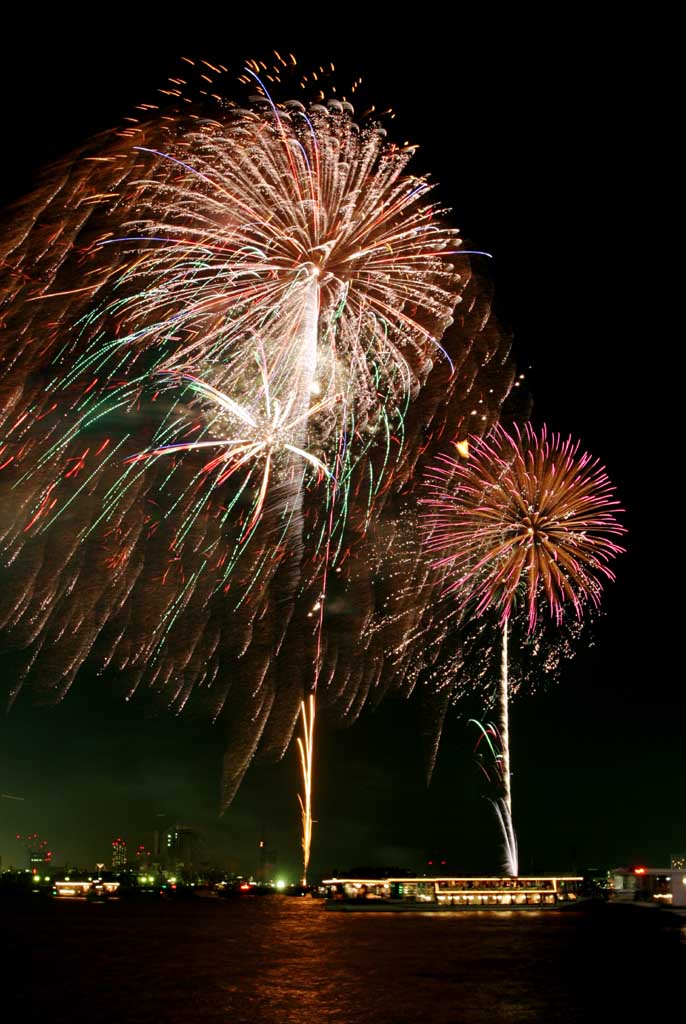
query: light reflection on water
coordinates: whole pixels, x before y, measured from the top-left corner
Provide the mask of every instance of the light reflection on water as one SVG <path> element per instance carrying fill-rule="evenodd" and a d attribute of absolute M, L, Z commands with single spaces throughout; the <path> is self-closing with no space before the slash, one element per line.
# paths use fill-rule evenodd
<path fill-rule="evenodd" d="M 621 1019 L 623 1023 L 639 1019 L 642 1005 L 654 1020 L 662 999 L 671 1006 L 669 984 L 683 973 L 685 930 L 678 919 L 628 908 L 593 907 L 584 911 L 471 911 L 454 914 L 327 913 L 319 902 L 281 897 L 169 903 L 54 904 L 11 913 L 9 953 L 23 964 L 32 956 L 32 969 L 20 1001 L 25 1010 L 54 1024 L 85 1022 L 129 1024 L 319 1024 L 487 1024 L 549 1024 Z"/>

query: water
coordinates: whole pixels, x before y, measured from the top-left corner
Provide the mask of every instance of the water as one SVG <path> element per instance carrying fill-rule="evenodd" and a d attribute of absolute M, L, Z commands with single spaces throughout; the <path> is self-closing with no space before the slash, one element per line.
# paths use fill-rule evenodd
<path fill-rule="evenodd" d="M 3 933 L 2 964 L 10 970 L 4 992 L 15 993 L 23 1020 L 99 1024 L 216 1024 L 335 1024 L 498 1024 L 656 1020 L 677 1006 L 677 988 L 686 965 L 686 921 L 671 915 L 631 908 L 595 906 L 582 910 L 515 913 L 485 911 L 440 915 L 327 913 L 318 900 L 275 897 L 213 901 L 88 904 L 74 901 L 2 909 Z"/>

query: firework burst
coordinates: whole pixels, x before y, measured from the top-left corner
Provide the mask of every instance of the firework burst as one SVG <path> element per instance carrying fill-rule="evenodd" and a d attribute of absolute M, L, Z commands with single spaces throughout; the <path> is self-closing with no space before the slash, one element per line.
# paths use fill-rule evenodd
<path fill-rule="evenodd" d="M 503 624 L 508 621 L 520 596 L 526 606 L 530 631 L 535 627 L 541 608 L 541 598 L 558 625 L 570 606 L 579 619 L 586 604 L 599 605 L 603 580 L 614 580 L 610 561 L 624 550 L 614 539 L 626 532 L 614 515 L 620 510 L 614 489 L 599 461 L 579 451 L 579 444 L 543 430 L 539 435 L 528 425 L 511 433 L 498 426 L 486 439 L 474 439 L 466 459 L 441 456 L 427 478 L 426 516 L 427 548 L 435 557 L 434 565 L 445 576 L 445 594 L 455 594 L 462 605 L 473 604 L 478 615 L 490 607 L 498 608 Z"/>
<path fill-rule="evenodd" d="M 492 608 L 498 612 L 502 630 L 501 666 L 498 693 L 500 750 L 499 767 L 503 796 L 494 804 L 503 836 L 506 853 L 505 870 L 516 876 L 518 869 L 516 838 L 513 825 L 510 764 L 508 623 L 520 600 L 526 607 L 529 632 L 534 632 L 542 606 L 559 626 L 571 606 L 576 617 L 581 618 L 586 607 L 599 605 L 604 579 L 615 579 L 608 563 L 624 549 L 613 539 L 626 532 L 615 516 L 619 509 L 613 487 L 603 467 L 588 454 L 579 454 L 579 444 L 543 430 L 538 435 L 528 423 L 522 431 L 497 427 L 484 439 L 474 438 L 458 459 L 443 455 L 427 476 L 426 548 L 434 557 L 433 567 L 443 575 L 445 596 L 456 595 L 458 604 L 479 616 Z"/>
<path fill-rule="evenodd" d="M 272 473 L 280 458 L 290 452 L 316 471 L 318 479 L 331 476 L 328 468 L 317 456 L 293 444 L 293 439 L 300 434 L 307 420 L 330 408 L 339 401 L 339 396 L 325 399 L 309 407 L 306 412 L 293 416 L 292 411 L 295 395 L 291 394 L 284 407 L 270 395 L 270 379 L 261 353 L 256 353 L 256 361 L 261 371 L 263 407 L 258 414 L 239 404 L 210 384 L 189 373 L 172 373 L 170 383 L 188 385 L 192 393 L 217 410 L 217 416 L 205 418 L 216 428 L 218 419 L 222 433 L 229 436 L 164 444 L 132 456 L 127 461 L 131 464 L 159 457 L 220 448 L 221 452 L 202 467 L 202 474 L 214 475 L 213 485 L 219 487 L 248 465 L 248 480 L 256 465 L 261 467 L 261 477 L 252 512 L 245 525 L 239 544 L 252 533 L 263 511 Z"/>
<path fill-rule="evenodd" d="M 176 713 L 195 701 L 228 733 L 222 801 L 227 805 L 255 754 L 280 758 L 315 684 L 319 708 L 349 722 L 397 682 L 383 674 L 382 632 L 364 632 L 375 614 L 383 616 L 384 591 L 371 570 L 387 521 L 422 461 L 468 420 L 484 430 L 494 422 L 513 382 L 508 340 L 490 314 L 490 288 L 475 272 L 424 178 L 407 171 L 414 148 L 392 144 L 378 123 L 356 121 L 351 106 L 339 101 L 274 102 L 256 80 L 257 64 L 245 76 L 259 93 L 238 105 L 208 93 L 216 68 L 199 66 L 208 105 L 177 103 L 183 86 L 170 85 L 171 108 L 148 108 L 137 123 L 98 138 L 47 174 L 42 186 L 16 206 L 0 240 L 0 291 L 4 312 L 0 350 L 0 542 L 6 568 L 0 595 L 0 625 L 21 668 L 11 684 L 11 700 L 26 680 L 48 699 L 61 700 L 87 660 L 124 681 L 128 700 L 147 689 Z"/>
<path fill-rule="evenodd" d="M 140 146 L 140 151 L 153 166 L 136 184 L 149 215 L 131 223 L 127 235 L 105 241 L 121 250 L 129 261 L 123 307 L 132 329 L 119 345 L 160 350 L 165 368 L 184 360 L 210 359 L 223 365 L 226 378 L 240 377 L 242 366 L 235 358 L 256 333 L 269 350 L 273 388 L 286 387 L 308 402 L 311 390 L 346 389 L 350 408 L 358 418 L 373 415 L 380 398 L 400 403 L 417 389 L 433 359 L 441 354 L 439 339 L 451 321 L 460 280 L 450 259 L 460 254 L 458 233 L 440 223 L 438 205 L 424 200 L 431 187 L 427 180 L 404 174 L 412 150 L 386 145 L 380 129 L 360 129 L 351 118 L 352 107 L 338 103 L 309 109 L 296 101 L 279 109 L 274 105 L 236 112 L 223 123 L 209 123 L 162 151 Z M 175 340 L 169 353 L 169 333 Z"/>

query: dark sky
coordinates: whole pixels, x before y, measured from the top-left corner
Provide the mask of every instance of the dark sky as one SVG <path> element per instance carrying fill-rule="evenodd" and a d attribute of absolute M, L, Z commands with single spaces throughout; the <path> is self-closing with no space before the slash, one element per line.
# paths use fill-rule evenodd
<path fill-rule="evenodd" d="M 3 56 L 3 195 L 7 199 L 28 190 L 39 167 L 125 115 L 173 70 L 179 54 L 190 53 L 238 66 L 241 57 L 265 54 L 271 46 L 337 65 L 339 83 L 364 73 L 370 96 L 398 111 L 392 135 L 421 144 L 414 170 L 431 171 L 467 240 L 491 252 L 499 316 L 514 330 L 516 357 L 534 396 L 533 420 L 576 435 L 605 463 L 627 511 L 629 553 L 617 563 L 618 583 L 609 586 L 592 648 L 584 641 L 556 687 L 516 701 L 512 710 L 513 795 L 523 871 L 643 862 L 657 865 L 686 847 L 683 689 L 671 662 L 676 631 L 663 602 L 672 544 L 659 456 L 672 331 L 664 304 L 666 261 L 657 241 L 659 187 L 649 85 L 640 60 L 653 44 L 625 25 L 621 36 L 604 26 L 467 23 L 409 23 L 391 36 L 351 16 L 333 31 L 329 9 L 300 30 L 295 7 L 282 32 L 270 17 L 268 30 L 232 19 L 163 26 L 130 19 L 117 8 L 119 21 L 84 43 L 65 22 L 41 25 L 36 39 L 29 21 Z M 59 863 L 105 860 L 115 834 L 137 846 L 160 824 L 188 822 L 205 833 L 208 852 L 247 872 L 256 866 L 255 848 L 263 826 L 287 876 L 295 877 L 300 856 L 295 753 L 291 750 L 281 764 L 251 769 L 231 810 L 217 819 L 221 732 L 205 723 L 157 715 L 146 719 L 95 680 L 83 679 L 58 708 L 37 708 L 26 698 L 0 724 L 0 791 L 25 798 L 0 801 L 0 851 L 4 867 L 22 857 L 14 832 L 38 831 L 48 838 Z M 369 862 L 419 866 L 431 857 L 445 858 L 463 871 L 496 872 L 499 865 L 498 837 L 471 758 L 472 735 L 456 711 L 448 722 L 433 784 L 425 788 L 415 704 L 389 701 L 345 733 L 324 725 L 318 739 L 314 872 Z"/>

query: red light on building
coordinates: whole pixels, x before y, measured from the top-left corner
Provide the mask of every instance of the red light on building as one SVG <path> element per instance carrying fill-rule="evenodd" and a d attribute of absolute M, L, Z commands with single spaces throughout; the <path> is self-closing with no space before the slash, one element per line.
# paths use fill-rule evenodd
<path fill-rule="evenodd" d="M 637 875 L 645 875 L 647 870 L 645 867 L 641 866 L 642 867 L 636 867 L 633 872 Z"/>

